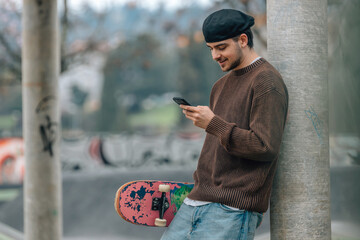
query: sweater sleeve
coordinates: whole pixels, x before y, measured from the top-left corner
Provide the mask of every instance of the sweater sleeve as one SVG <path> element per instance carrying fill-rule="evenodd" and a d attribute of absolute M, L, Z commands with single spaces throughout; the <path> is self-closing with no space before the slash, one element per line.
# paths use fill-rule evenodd
<path fill-rule="evenodd" d="M 244 129 L 240 128 L 233 123 L 228 122 L 216 115 L 211 121 L 206 129 L 207 132 L 218 137 L 222 146 L 231 154 L 239 157 L 257 161 L 271 161 L 276 158 L 279 152 L 282 137 L 287 113 L 287 97 L 280 93 L 275 88 L 257 97 L 253 102 L 250 114 L 250 123 L 249 129 Z"/>

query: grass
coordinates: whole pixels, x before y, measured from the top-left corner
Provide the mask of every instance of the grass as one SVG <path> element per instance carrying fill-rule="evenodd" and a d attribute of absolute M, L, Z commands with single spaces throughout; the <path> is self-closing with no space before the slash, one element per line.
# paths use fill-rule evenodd
<path fill-rule="evenodd" d="M 178 106 L 174 104 L 170 104 L 158 107 L 157 107 L 135 114 L 133 114 L 129 116 L 130 122 L 130 126 L 133 128 L 142 127 L 147 126 L 145 127 L 166 128 L 170 128 L 174 126 L 178 123 L 180 111 Z"/>
<path fill-rule="evenodd" d="M 12 128 L 15 124 L 13 117 L 10 115 L 6 115 L 4 116 L 0 116 L 0 129 L 8 129 Z"/>
<path fill-rule="evenodd" d="M 2 234 L 1 232 L 0 235 L 0 240 L 14 240 L 14 238 L 11 238 Z"/>
<path fill-rule="evenodd" d="M 19 190 L 17 189 L 1 189 L 0 192 L 0 201 L 10 201 L 16 198 L 19 193 Z"/>

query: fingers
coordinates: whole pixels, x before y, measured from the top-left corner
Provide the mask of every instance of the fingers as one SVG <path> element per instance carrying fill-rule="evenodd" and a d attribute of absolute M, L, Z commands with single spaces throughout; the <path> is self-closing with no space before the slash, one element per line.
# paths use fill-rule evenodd
<path fill-rule="evenodd" d="M 192 111 L 183 109 L 183 111 L 182 111 L 186 118 L 192 121 L 195 126 L 196 124 L 196 123 L 198 120 L 199 114 Z"/>
<path fill-rule="evenodd" d="M 187 110 L 183 110 L 184 115 L 188 118 L 191 119 L 196 119 L 198 116 L 198 114 L 192 111 Z"/>
<path fill-rule="evenodd" d="M 183 110 L 183 112 L 186 118 L 190 120 L 194 123 L 194 125 L 205 129 L 210 121 L 214 115 L 214 114 L 210 109 L 209 107 L 205 106 L 196 106 L 198 107 L 184 105 L 180 105 L 180 106 Z"/>
<path fill-rule="evenodd" d="M 199 112 L 195 112 L 188 110 L 183 110 L 183 112 L 186 118 L 190 120 L 197 126 L 199 122 L 203 121 L 202 120 L 202 116 Z"/>
<path fill-rule="evenodd" d="M 191 106 L 184 105 L 180 105 L 183 110 L 182 112 L 183 112 L 186 117 L 192 120 L 195 120 L 201 117 L 201 115 L 203 115 L 202 107 L 200 106 L 195 107 Z"/>
<path fill-rule="evenodd" d="M 197 109 L 198 107 L 191 106 L 185 105 L 180 105 L 180 109 L 181 108 L 185 110 L 193 112 L 197 111 Z"/>
<path fill-rule="evenodd" d="M 197 117 L 191 114 L 192 112 L 185 110 L 183 110 L 183 112 L 186 118 L 192 121 L 195 126 L 196 126 L 198 121 Z"/>

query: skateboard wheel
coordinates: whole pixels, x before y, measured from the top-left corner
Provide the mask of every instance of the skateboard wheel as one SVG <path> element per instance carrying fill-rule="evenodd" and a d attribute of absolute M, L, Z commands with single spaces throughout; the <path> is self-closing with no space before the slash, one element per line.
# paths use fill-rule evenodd
<path fill-rule="evenodd" d="M 155 221 L 155 226 L 162 227 L 166 227 L 167 220 L 165 219 L 156 218 Z"/>
<path fill-rule="evenodd" d="M 160 184 L 159 187 L 159 191 L 162 192 L 169 192 L 170 190 L 170 185 Z"/>

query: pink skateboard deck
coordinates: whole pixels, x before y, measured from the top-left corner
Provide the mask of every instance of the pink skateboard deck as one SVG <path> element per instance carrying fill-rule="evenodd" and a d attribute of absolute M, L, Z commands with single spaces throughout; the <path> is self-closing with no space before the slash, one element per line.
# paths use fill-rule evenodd
<path fill-rule="evenodd" d="M 166 219 L 166 224 L 163 225 L 169 226 L 169 225 L 179 209 L 184 199 L 193 188 L 193 184 L 182 182 L 173 182 L 161 181 L 145 180 L 143 181 L 135 181 L 127 183 L 122 186 L 117 190 L 114 205 L 116 211 L 123 219 L 133 224 L 149 226 L 155 226 L 155 219 Z M 159 185 L 169 185 L 169 192 L 159 192 Z M 162 214 L 161 211 L 165 211 Z"/>

